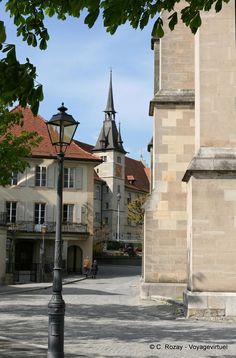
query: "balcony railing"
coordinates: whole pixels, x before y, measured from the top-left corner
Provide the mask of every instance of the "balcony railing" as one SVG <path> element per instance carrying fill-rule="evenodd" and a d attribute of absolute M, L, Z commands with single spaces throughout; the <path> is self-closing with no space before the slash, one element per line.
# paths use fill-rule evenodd
<path fill-rule="evenodd" d="M 22 221 L 14 223 L 8 224 L 7 223 L 8 229 L 9 231 L 14 232 L 29 232 L 44 233 L 42 232 L 52 233 L 56 231 L 56 222 L 46 222 L 43 224 L 35 224 L 34 222 L 26 221 Z M 62 223 L 62 232 L 65 233 L 87 233 L 87 226 L 86 224 L 78 223 Z"/>

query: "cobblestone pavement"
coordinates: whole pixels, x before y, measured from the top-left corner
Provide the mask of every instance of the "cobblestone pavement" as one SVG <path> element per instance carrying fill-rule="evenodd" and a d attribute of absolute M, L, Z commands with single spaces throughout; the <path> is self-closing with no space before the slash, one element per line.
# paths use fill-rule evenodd
<path fill-rule="evenodd" d="M 134 267 L 102 266 L 99 271 L 99 275 L 96 280 L 90 279 L 69 283 L 63 287 L 63 297 L 66 303 L 65 332 L 65 358 L 75 357 L 98 358 L 130 358 L 139 357 L 176 358 L 185 357 L 191 358 L 236 357 L 236 323 L 232 321 L 222 322 L 186 320 L 178 306 L 158 301 L 140 301 L 139 296 L 139 274 L 140 268 Z M 32 357 L 39 358 L 47 356 L 47 328 L 48 324 L 47 311 L 47 305 L 51 295 L 51 289 L 45 284 L 33 284 L 10 287 L 0 290 L 0 358 L 23 358 Z"/>

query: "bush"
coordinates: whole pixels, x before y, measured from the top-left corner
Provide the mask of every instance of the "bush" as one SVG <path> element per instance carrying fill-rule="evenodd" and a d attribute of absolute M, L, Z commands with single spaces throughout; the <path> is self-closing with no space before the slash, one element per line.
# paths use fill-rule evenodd
<path fill-rule="evenodd" d="M 124 248 L 124 244 L 122 242 L 116 241 L 108 241 L 107 244 L 107 250 L 119 250 Z"/>

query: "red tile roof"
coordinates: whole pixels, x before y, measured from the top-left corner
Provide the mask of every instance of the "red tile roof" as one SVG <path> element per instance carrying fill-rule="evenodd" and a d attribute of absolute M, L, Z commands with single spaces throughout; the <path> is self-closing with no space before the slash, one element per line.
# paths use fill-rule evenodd
<path fill-rule="evenodd" d="M 127 157 L 125 157 L 125 185 L 128 189 L 142 192 L 146 192 L 148 193 L 150 189 L 150 169 L 145 166 L 142 161 L 140 161 Z"/>
<path fill-rule="evenodd" d="M 94 146 L 77 140 L 74 140 L 75 143 L 79 145 L 79 147 L 90 153 L 93 153 L 93 151 L 92 151 L 94 147 Z"/>
<path fill-rule="evenodd" d="M 38 146 L 32 149 L 32 157 L 37 157 L 56 158 L 56 152 L 55 148 L 51 143 L 48 133 L 47 129 L 46 122 L 40 115 L 34 116 L 30 108 L 24 108 L 17 106 L 11 111 L 16 112 L 21 112 L 23 116 L 23 121 L 24 123 L 22 127 L 17 125 L 13 127 L 12 131 L 15 135 L 19 134 L 23 129 L 30 132 L 34 131 L 38 133 L 43 139 Z M 92 154 L 81 147 L 76 143 L 72 142 L 70 146 L 68 146 L 66 151 L 65 158 L 80 160 L 99 162 L 102 160 L 93 154 Z"/>
<path fill-rule="evenodd" d="M 150 168 L 146 167 L 143 163 L 144 162 L 140 161 L 127 157 L 125 157 L 125 185 L 127 189 L 146 193 L 149 193 L 150 187 Z M 94 146 L 89 144 L 78 141 L 75 142 L 82 148 L 92 153 Z M 99 180 L 99 176 L 95 171 L 95 180 Z M 102 180 L 101 177 L 100 180 Z"/>

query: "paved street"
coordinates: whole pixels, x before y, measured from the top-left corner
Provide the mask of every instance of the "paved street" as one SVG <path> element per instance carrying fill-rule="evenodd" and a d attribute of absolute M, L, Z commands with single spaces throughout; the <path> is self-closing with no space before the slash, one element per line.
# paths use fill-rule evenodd
<path fill-rule="evenodd" d="M 175 358 L 186 357 L 191 358 L 236 357 L 236 322 L 220 322 L 189 320 L 184 319 L 178 306 L 154 301 L 150 302 L 141 301 L 138 294 L 140 277 L 139 275 L 140 267 L 105 266 L 100 268 L 97 280 L 89 279 L 71 283 L 64 286 L 63 295 L 66 305 L 65 334 L 65 357 L 107 358 L 112 357 L 123 358 L 144 357 Z M 28 292 L 24 290 L 47 286 L 46 284 L 32 284 L 8 288 L 8 293 L 0 292 L 0 358 L 19 358 L 34 357 L 39 358 L 47 356 L 47 305 L 51 295 L 51 289 L 42 289 Z"/>

